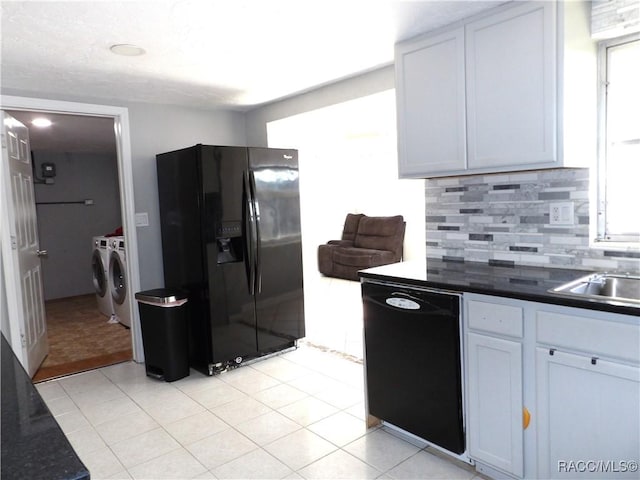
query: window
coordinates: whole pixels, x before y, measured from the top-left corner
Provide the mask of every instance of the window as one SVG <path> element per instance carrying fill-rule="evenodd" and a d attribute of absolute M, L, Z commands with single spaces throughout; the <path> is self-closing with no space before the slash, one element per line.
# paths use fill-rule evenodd
<path fill-rule="evenodd" d="M 640 242 L 640 34 L 604 42 L 600 46 L 601 109 L 600 114 L 598 176 L 598 225 L 597 240 L 613 242 Z"/>

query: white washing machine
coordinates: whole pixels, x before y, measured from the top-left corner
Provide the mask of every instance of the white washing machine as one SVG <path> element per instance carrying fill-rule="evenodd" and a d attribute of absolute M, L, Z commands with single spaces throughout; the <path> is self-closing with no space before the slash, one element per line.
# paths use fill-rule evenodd
<path fill-rule="evenodd" d="M 92 265 L 92 277 L 99 311 L 110 318 L 114 314 L 112 298 L 109 286 L 108 272 L 109 258 L 109 243 L 108 238 L 101 236 L 97 236 L 92 239 L 93 250 L 91 263 Z"/>
<path fill-rule="evenodd" d="M 126 259 L 125 242 L 123 237 L 109 237 L 109 246 L 110 244 L 108 275 L 109 284 L 115 317 L 119 322 L 128 327 L 131 327 L 131 313 L 129 305 L 129 289 L 126 274 Z"/>

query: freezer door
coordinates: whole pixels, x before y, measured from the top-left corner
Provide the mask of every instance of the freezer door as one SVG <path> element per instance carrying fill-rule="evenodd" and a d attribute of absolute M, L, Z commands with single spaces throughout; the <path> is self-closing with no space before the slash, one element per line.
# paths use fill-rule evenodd
<path fill-rule="evenodd" d="M 245 240 L 245 229 L 243 220 L 244 174 L 247 169 L 247 149 L 243 147 L 224 147 L 202 146 L 202 167 L 203 205 L 201 209 L 205 252 L 208 273 L 207 282 L 208 305 L 212 344 L 212 364 L 231 361 L 238 357 L 252 357 L 257 355 L 257 348 L 254 299 L 249 291 L 245 266 L 246 255 Z"/>
<path fill-rule="evenodd" d="M 259 352 L 268 352 L 284 347 L 305 336 L 300 211 L 299 180 L 297 151 L 289 150 L 258 148 L 249 148 L 249 167 L 254 189 L 256 215 L 258 219 L 258 238 L 256 284 L 256 304 L 258 347 Z"/>
<path fill-rule="evenodd" d="M 192 366 L 206 372 L 212 357 L 211 329 L 209 324 L 207 294 L 208 283 L 202 244 L 202 229 L 201 216 L 199 207 L 202 203 L 201 178 L 199 167 L 200 146 L 183 149 L 157 155 L 157 175 L 165 287 L 188 291 L 189 298 L 187 306 L 189 321 L 189 341 L 190 361 Z"/>

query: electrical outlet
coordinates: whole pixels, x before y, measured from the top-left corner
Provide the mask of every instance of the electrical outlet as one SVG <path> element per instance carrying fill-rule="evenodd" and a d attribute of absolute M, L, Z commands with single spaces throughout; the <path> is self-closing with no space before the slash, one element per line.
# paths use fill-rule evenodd
<path fill-rule="evenodd" d="M 574 225 L 574 202 L 557 202 L 550 204 L 550 209 L 549 213 L 550 217 L 550 224 L 555 225 Z"/>

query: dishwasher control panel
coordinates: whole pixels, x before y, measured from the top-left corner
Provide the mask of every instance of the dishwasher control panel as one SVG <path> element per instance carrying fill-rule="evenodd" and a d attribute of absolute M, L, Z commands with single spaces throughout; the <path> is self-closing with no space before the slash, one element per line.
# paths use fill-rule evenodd
<path fill-rule="evenodd" d="M 420 310 L 420 305 L 416 302 L 412 300 L 406 298 L 398 297 L 388 297 L 385 301 L 388 305 L 399 308 L 409 310 Z"/>

